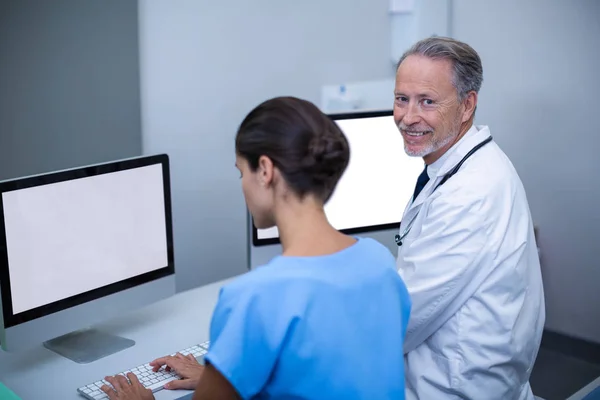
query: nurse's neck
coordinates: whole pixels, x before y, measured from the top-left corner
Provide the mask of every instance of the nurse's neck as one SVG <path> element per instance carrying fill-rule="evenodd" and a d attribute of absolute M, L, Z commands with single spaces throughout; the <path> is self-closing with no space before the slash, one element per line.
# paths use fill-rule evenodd
<path fill-rule="evenodd" d="M 307 196 L 301 200 L 295 197 L 289 196 L 278 201 L 275 206 L 275 217 L 283 250 L 283 256 L 303 257 L 318 256 L 335 253 L 355 243 L 354 239 L 338 232 L 328 221 L 323 208 L 323 204 L 312 196 Z"/>

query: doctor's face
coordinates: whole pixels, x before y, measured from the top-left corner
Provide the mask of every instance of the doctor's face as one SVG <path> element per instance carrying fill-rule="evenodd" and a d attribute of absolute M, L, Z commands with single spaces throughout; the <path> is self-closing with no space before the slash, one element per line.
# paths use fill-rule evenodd
<path fill-rule="evenodd" d="M 410 156 L 423 157 L 426 164 L 430 164 L 435 161 L 457 141 L 461 127 L 461 108 L 456 89 L 452 83 L 453 78 L 452 63 L 447 60 L 436 60 L 418 55 L 410 55 L 402 62 L 397 71 L 395 88 L 394 119 L 403 137 L 405 151 Z"/>

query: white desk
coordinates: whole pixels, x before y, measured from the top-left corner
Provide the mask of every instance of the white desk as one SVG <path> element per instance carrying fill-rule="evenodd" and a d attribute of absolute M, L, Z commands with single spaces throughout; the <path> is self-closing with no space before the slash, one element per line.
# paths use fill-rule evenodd
<path fill-rule="evenodd" d="M 77 388 L 108 376 L 148 362 L 154 359 L 208 340 L 210 320 L 221 286 L 230 280 L 226 280 L 178 294 L 173 297 L 129 313 L 124 310 L 123 316 L 96 327 L 105 331 L 135 340 L 135 346 L 89 364 L 77 364 L 46 349 L 42 345 L 28 352 L 15 354 L 0 352 L 0 380 L 24 400 L 54 399 L 69 400 L 80 400 L 85 399 L 76 392 Z M 175 391 L 161 390 L 155 394 L 156 400 L 170 400 L 191 397 L 191 391 Z"/>

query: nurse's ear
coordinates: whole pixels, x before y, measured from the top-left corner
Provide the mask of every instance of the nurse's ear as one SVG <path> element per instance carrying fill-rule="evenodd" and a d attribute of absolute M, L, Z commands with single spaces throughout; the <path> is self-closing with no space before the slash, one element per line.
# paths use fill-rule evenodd
<path fill-rule="evenodd" d="M 274 170 L 274 166 L 272 161 L 269 157 L 265 156 L 260 156 L 258 162 L 258 174 L 259 182 L 262 187 L 268 187 L 273 184 Z"/>
<path fill-rule="evenodd" d="M 462 113 L 461 122 L 464 123 L 470 120 L 473 116 L 477 106 L 478 96 L 477 92 L 471 91 L 467 93 L 465 98 L 462 102 L 461 107 L 463 108 Z"/>

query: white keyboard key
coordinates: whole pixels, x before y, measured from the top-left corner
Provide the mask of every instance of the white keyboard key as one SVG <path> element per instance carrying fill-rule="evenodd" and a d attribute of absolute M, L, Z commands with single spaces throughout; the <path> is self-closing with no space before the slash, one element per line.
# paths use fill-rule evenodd
<path fill-rule="evenodd" d="M 165 379 L 158 381 L 155 382 L 147 386 L 146 387 L 154 392 L 155 392 L 163 388 L 166 383 L 179 379 L 177 376 L 173 377 L 172 376 Z"/>

